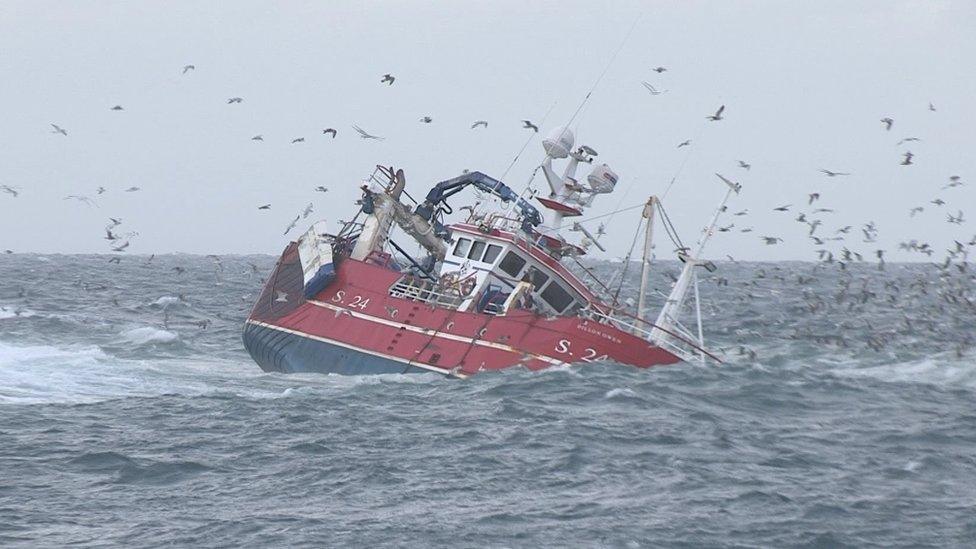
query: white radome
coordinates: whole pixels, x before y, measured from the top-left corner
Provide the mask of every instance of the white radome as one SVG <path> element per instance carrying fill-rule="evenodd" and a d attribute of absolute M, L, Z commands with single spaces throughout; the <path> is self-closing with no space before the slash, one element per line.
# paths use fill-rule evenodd
<path fill-rule="evenodd" d="M 555 159 L 566 158 L 572 150 L 575 142 L 575 137 L 572 131 L 567 127 L 558 127 L 548 137 L 543 140 L 543 147 L 548 156 Z"/>
<path fill-rule="evenodd" d="M 613 191 L 618 180 L 618 175 L 605 164 L 595 166 L 586 179 L 595 193 L 609 193 Z"/>

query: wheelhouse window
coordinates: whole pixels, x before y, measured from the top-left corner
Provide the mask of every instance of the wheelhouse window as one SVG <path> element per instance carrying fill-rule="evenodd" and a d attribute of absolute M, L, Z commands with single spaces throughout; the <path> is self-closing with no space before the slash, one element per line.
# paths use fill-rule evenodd
<path fill-rule="evenodd" d="M 549 279 L 549 276 L 540 270 L 536 268 L 530 268 L 531 278 L 531 282 L 536 290 L 541 289 L 546 283 Z"/>
<path fill-rule="evenodd" d="M 498 245 L 493 244 L 489 244 L 486 252 L 482 260 L 483 262 L 488 263 L 494 263 L 501 251 L 502 247 Z"/>
<path fill-rule="evenodd" d="M 460 238 L 454 250 L 453 255 L 459 257 L 466 257 L 469 250 L 471 246 L 471 240 L 466 238 Z"/>
<path fill-rule="evenodd" d="M 560 313 L 568 307 L 573 302 L 573 297 L 557 283 L 553 282 L 544 289 L 540 295 L 544 301 L 558 313 Z"/>
<path fill-rule="evenodd" d="M 522 269 L 526 265 L 526 260 L 518 254 L 513 251 L 509 251 L 499 264 L 499 268 L 504 272 L 513 278 L 518 276 Z"/>
<path fill-rule="evenodd" d="M 467 257 L 475 261 L 481 261 L 482 254 L 484 253 L 486 247 L 486 243 L 477 239 L 473 244 Z"/>

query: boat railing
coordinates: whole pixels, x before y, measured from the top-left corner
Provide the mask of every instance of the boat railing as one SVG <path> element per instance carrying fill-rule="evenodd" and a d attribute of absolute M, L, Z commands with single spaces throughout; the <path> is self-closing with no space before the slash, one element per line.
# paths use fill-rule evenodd
<path fill-rule="evenodd" d="M 714 360 L 718 363 L 723 362 L 718 357 L 703 348 L 693 341 L 693 336 L 679 326 L 669 329 L 662 328 L 651 322 L 628 315 L 624 317 L 607 314 L 594 309 L 590 309 L 583 315 L 603 324 L 608 324 L 621 330 L 630 332 L 670 352 L 685 361 L 696 360 L 703 355 Z"/>
<path fill-rule="evenodd" d="M 452 309 L 457 309 L 466 298 L 454 291 L 446 291 L 438 284 L 428 280 L 410 276 L 402 278 L 391 286 L 389 294 L 394 297 L 427 303 L 441 307 Z"/>

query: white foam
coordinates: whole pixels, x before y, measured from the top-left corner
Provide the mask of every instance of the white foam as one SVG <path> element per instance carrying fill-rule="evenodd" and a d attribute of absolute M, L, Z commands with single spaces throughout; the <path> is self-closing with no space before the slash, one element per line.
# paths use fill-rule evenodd
<path fill-rule="evenodd" d="M 952 351 L 931 356 L 920 360 L 867 367 L 839 367 L 834 370 L 835 374 L 851 377 L 869 377 L 889 382 L 910 383 L 926 383 L 940 385 L 952 385 L 976 388 L 976 363 L 971 356 L 961 358 L 957 358 Z"/>
<path fill-rule="evenodd" d="M 36 312 L 26 309 L 17 308 L 17 307 L 0 306 L 0 320 L 16 318 L 23 318 L 36 316 Z"/>
<path fill-rule="evenodd" d="M 161 296 L 151 304 L 165 308 L 181 301 L 178 297 L 170 296 Z"/>
<path fill-rule="evenodd" d="M 636 397 L 636 393 L 632 390 L 628 388 L 615 388 L 610 390 L 605 394 L 605 398 L 610 399 L 620 396 L 631 397 Z"/>
<path fill-rule="evenodd" d="M 122 332 L 120 335 L 124 340 L 135 345 L 143 345 L 151 343 L 165 343 L 172 342 L 179 339 L 179 334 L 162 329 L 150 327 L 139 327 Z"/>

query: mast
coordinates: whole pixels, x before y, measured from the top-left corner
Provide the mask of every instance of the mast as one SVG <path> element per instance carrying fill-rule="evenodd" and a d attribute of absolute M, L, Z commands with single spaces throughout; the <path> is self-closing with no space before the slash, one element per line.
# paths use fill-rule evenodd
<path fill-rule="evenodd" d="M 653 229 L 654 229 L 655 207 L 657 200 L 656 196 L 651 195 L 649 198 L 643 210 L 642 216 L 646 219 L 646 223 L 641 273 L 641 281 L 638 301 L 637 316 L 642 321 L 646 319 L 646 295 L 650 271 L 650 264 L 652 257 Z"/>

